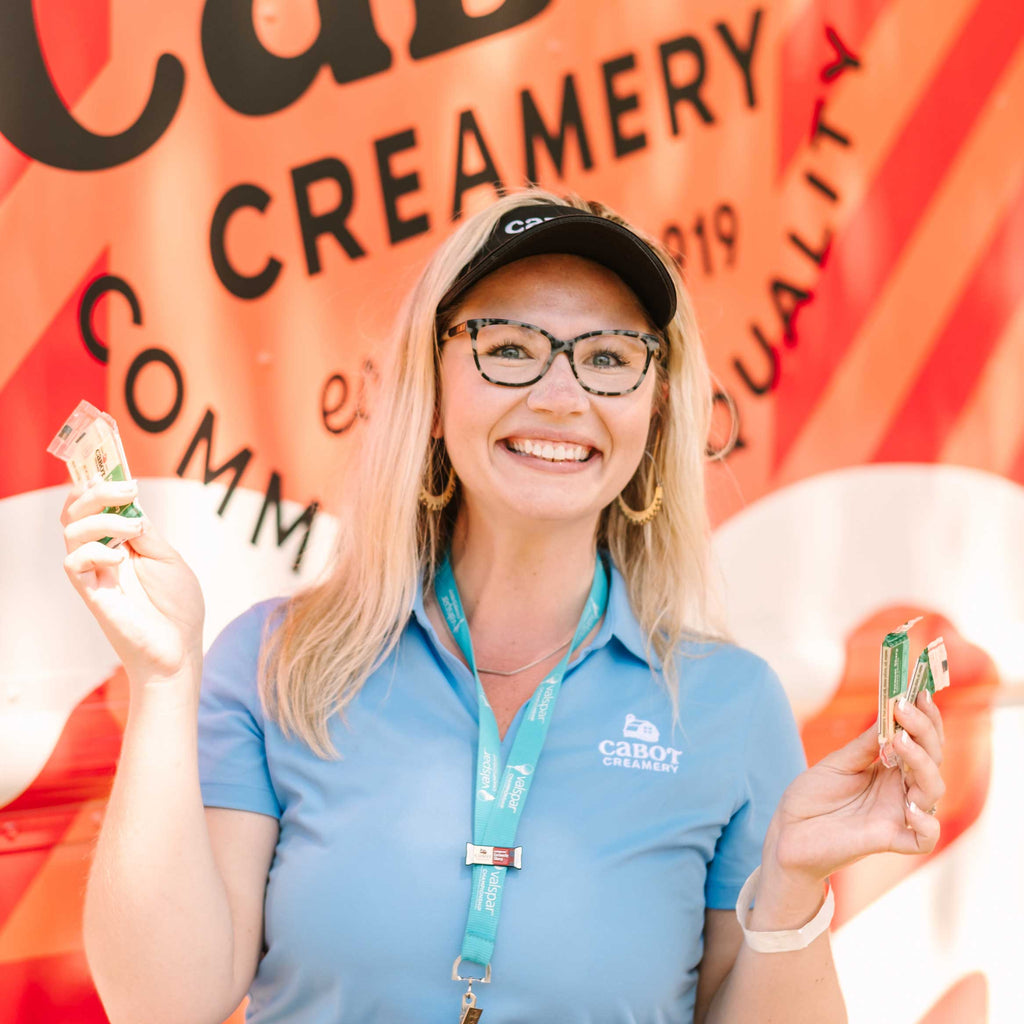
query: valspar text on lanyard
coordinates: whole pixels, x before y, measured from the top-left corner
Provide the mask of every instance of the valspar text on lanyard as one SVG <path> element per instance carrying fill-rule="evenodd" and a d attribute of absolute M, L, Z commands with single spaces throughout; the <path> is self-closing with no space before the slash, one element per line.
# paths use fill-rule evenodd
<path fill-rule="evenodd" d="M 473 982 L 490 981 L 490 967 L 500 913 L 504 879 L 509 867 L 521 868 L 523 851 L 513 844 L 567 667 L 573 654 L 605 613 L 608 595 L 608 576 L 598 555 L 590 594 L 568 650 L 554 670 L 539 684 L 529 702 L 515 737 L 508 762 L 502 770 L 500 737 L 495 718 L 477 672 L 468 626 L 448 557 L 439 568 L 435 582 L 435 594 L 447 624 L 475 678 L 479 710 L 479 730 L 472 843 L 467 843 L 467 864 L 473 864 L 471 898 L 463 944 L 453 966 L 452 979 L 468 982 L 461 1021 L 472 1024 L 480 1018 L 472 988 Z M 482 976 L 463 977 L 460 972 L 462 961 L 474 962 L 484 968 Z"/>

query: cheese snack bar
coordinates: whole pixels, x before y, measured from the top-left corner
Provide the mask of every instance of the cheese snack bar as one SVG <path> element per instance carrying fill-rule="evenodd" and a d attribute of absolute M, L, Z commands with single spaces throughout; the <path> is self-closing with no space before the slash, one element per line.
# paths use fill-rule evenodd
<path fill-rule="evenodd" d="M 101 481 L 131 481 L 130 474 L 115 420 L 83 399 L 77 406 L 47 448 L 47 452 L 64 461 L 73 482 L 86 486 Z M 134 501 L 124 505 L 105 508 L 104 512 L 119 514 L 131 518 L 141 517 L 144 513 Z M 122 541 L 106 537 L 101 541 L 116 546 Z"/>

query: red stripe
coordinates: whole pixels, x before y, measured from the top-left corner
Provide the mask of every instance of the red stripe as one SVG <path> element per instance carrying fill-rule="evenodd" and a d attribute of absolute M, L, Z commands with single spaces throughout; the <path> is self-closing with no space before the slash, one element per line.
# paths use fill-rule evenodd
<path fill-rule="evenodd" d="M 933 461 L 975 387 L 984 367 L 1024 294 L 1024 191 L 1022 187 L 993 238 L 940 334 L 927 364 L 875 453 L 873 461 Z"/>
<path fill-rule="evenodd" d="M 0 1020 L 25 1024 L 107 1024 L 108 1019 L 93 986 L 84 953 L 77 951 L 57 955 L 0 963 Z"/>
<path fill-rule="evenodd" d="M 890 0 L 815 0 L 805 6 L 782 41 L 779 64 L 779 89 L 780 95 L 777 175 L 781 178 L 801 144 L 806 141 L 812 123 L 815 104 L 824 91 L 820 76 L 821 70 L 835 60 L 836 52 L 826 38 L 826 26 L 834 28 L 845 47 L 857 53 L 878 16 Z"/>
<path fill-rule="evenodd" d="M 0 445 L 0 499 L 11 495 L 67 483 L 69 479 L 65 465 L 44 450 L 79 400 L 86 399 L 100 408 L 106 408 L 107 371 L 85 348 L 78 326 L 78 307 L 84 290 L 92 280 L 106 271 L 108 257 L 105 251 L 74 290 L 14 373 L 0 388 L 0 436 L 19 439 L 19 443 Z M 109 336 L 109 297 L 98 302 L 93 313 L 93 327 L 99 339 L 105 341 Z"/>
<path fill-rule="evenodd" d="M 884 163 L 848 226 L 833 242 L 830 266 L 821 278 L 814 301 L 799 314 L 799 347 L 785 358 L 778 392 L 775 465 L 782 463 L 886 283 L 903 250 L 1024 33 L 1024 4 L 1007 5 L 1000 0 L 982 0 Z"/>
<path fill-rule="evenodd" d="M 52 851 L 50 847 L 9 852 L 4 848 L 12 841 L 7 837 L 10 830 L 6 828 L 7 822 L 3 822 L 4 833 L 0 835 L 0 906 L 0 930 L 4 926 L 38 872 L 43 868 Z"/>
<path fill-rule="evenodd" d="M 107 799 L 121 746 L 122 728 L 111 711 L 112 702 L 128 688 L 120 668 L 117 675 L 94 690 L 75 707 L 45 765 L 28 789 L 0 810 L 0 930 L 56 847 L 64 842 L 67 831 L 86 803 Z"/>
<path fill-rule="evenodd" d="M 63 0 L 34 0 L 33 7 L 40 47 L 55 87 L 69 109 L 73 107 L 108 61 L 110 54 L 110 0 L 75 0 L 74 4 Z M 27 168 L 31 161 L 4 138 L 0 136 L 0 202 L 5 197 Z"/>
<path fill-rule="evenodd" d="M 962 977 L 948 988 L 939 999 L 918 1022 L 918 1024 L 962 1024 L 971 1020 L 982 1024 L 989 1021 L 989 1007 L 988 982 L 986 977 L 981 971 L 975 971 Z"/>

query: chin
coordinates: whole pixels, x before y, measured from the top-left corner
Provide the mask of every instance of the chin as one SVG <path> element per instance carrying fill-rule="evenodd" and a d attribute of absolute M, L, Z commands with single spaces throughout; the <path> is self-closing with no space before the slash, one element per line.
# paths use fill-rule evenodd
<path fill-rule="evenodd" d="M 564 495 L 510 498 L 504 506 L 509 519 L 527 523 L 569 527 L 576 523 L 581 531 L 594 532 L 604 505 L 567 500 Z"/>

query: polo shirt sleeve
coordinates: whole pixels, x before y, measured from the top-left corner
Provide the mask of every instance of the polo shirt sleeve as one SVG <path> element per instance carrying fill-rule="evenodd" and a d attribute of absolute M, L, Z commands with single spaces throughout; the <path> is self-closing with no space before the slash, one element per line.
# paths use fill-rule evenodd
<path fill-rule="evenodd" d="M 738 736 L 742 745 L 737 752 L 741 767 L 738 804 L 718 839 L 705 884 L 705 905 L 712 909 L 733 909 L 745 879 L 760 862 L 762 846 L 769 822 L 786 787 L 806 766 L 804 751 L 789 701 L 776 674 L 766 663 L 760 662 L 760 677 L 741 718 L 747 725 L 746 733 Z"/>
<path fill-rule="evenodd" d="M 198 742 L 201 791 L 204 805 L 251 811 L 280 818 L 282 810 L 273 786 L 268 765 L 265 738 L 265 723 L 257 689 L 257 676 L 259 653 L 265 623 L 276 602 L 264 602 L 251 608 L 229 624 L 212 644 L 205 658 L 198 716 Z"/>

